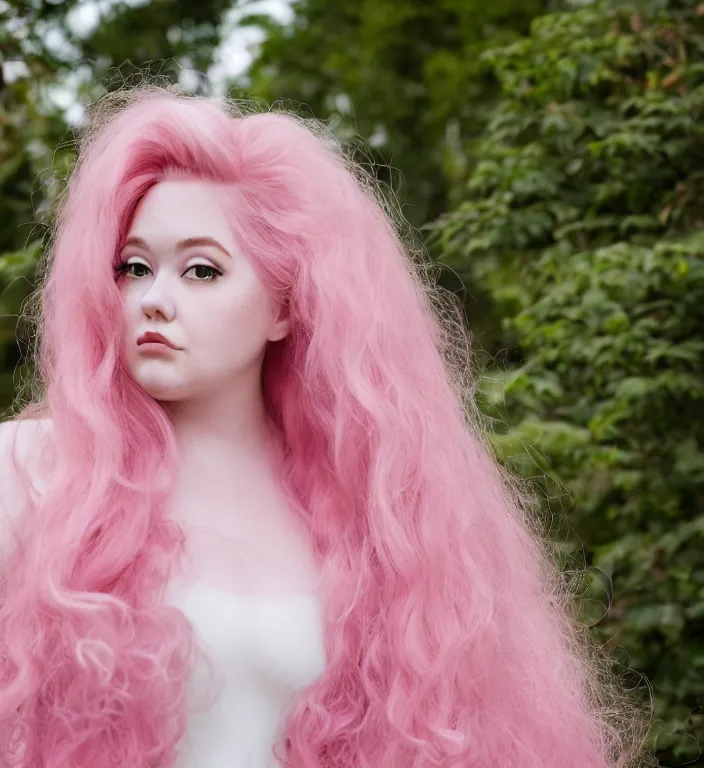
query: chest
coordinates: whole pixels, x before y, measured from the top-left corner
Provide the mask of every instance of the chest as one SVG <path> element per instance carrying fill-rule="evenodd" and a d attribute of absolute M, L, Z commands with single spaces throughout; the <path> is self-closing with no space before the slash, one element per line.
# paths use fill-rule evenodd
<path fill-rule="evenodd" d="M 181 525 L 187 540 L 182 567 L 167 588 L 168 602 L 182 609 L 209 664 L 199 657 L 189 684 L 189 723 L 179 768 L 276 766 L 270 748 L 280 733 L 286 709 L 296 691 L 313 682 L 325 669 L 325 643 L 323 609 L 317 593 L 318 576 L 305 520 L 296 515 L 284 494 L 275 485 L 252 481 L 248 483 L 208 482 L 181 484 L 170 503 L 170 517 Z"/>
<path fill-rule="evenodd" d="M 318 575 L 306 522 L 293 509 L 288 499 L 276 485 L 255 480 L 234 486 L 225 481 L 201 484 L 184 483 L 175 491 L 170 504 L 170 515 L 183 529 L 186 539 L 186 547 L 182 573 L 186 581 L 204 583 L 231 595 L 281 597 L 316 593 Z"/>
<path fill-rule="evenodd" d="M 194 628 L 198 643 L 209 663 L 199 656 L 188 685 L 189 716 L 187 733 L 181 748 L 181 759 L 177 768 L 276 768 L 279 764 L 271 756 L 272 745 L 280 738 L 287 708 L 296 692 L 313 682 L 324 671 L 325 661 L 323 626 L 319 604 L 313 595 L 267 596 L 234 595 L 202 583 L 181 584 L 177 581 L 170 584 L 170 602 L 180 607 Z"/>

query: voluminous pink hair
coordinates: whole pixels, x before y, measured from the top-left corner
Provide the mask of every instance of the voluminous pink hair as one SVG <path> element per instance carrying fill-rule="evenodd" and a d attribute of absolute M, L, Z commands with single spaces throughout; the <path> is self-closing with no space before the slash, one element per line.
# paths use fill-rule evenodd
<path fill-rule="evenodd" d="M 269 347 L 262 376 L 267 405 L 285 444 L 285 478 L 292 500 L 305 516 L 324 586 L 327 662 L 325 674 L 294 698 L 277 752 L 289 768 L 451 768 L 598 768 L 631 765 L 640 750 L 643 730 L 607 672 L 607 660 L 589 642 L 586 628 L 569 615 L 571 595 L 519 487 L 489 454 L 473 399 L 466 336 L 411 247 L 404 248 L 399 222 L 366 176 L 319 123 L 283 113 L 261 113 L 152 86 L 106 97 L 94 110 L 59 212 L 41 297 L 40 394 L 24 417 L 51 414 L 53 461 L 42 496 L 29 494 L 12 553 L 2 565 L 0 623 L 0 752 L 7 763 L 33 768 L 173 766 L 185 727 L 186 685 L 197 652 L 192 629 L 179 609 L 163 604 L 164 588 L 184 545 L 184 533 L 164 512 L 175 478 L 176 446 L 165 411 L 132 381 L 121 362 L 121 299 L 113 277 L 117 254 L 138 202 L 159 180 L 175 175 L 221 183 L 237 240 L 277 300 L 289 303 L 291 336 Z"/>

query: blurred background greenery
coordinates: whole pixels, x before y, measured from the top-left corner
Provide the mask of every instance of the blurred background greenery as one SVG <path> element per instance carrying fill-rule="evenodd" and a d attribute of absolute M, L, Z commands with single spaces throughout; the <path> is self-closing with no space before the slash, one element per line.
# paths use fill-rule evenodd
<path fill-rule="evenodd" d="M 704 231 L 704 3 L 694 0 L 267 0 L 240 2 L 236 0 L 0 0 L 0 411 L 9 407 L 26 370 L 27 329 L 18 319 L 35 280 L 51 208 L 74 159 L 72 133 L 86 104 L 148 71 L 205 94 L 222 94 L 280 104 L 326 120 L 340 137 L 357 143 L 360 162 L 375 164 L 379 181 L 397 196 L 407 219 L 419 230 L 449 289 L 461 296 L 483 370 L 478 391 L 497 452 L 505 463 L 540 486 L 547 510 L 568 525 L 555 539 L 565 570 L 587 566 L 603 577 L 584 582 L 583 618 L 646 702 L 652 694 L 655 715 L 649 743 L 664 766 L 704 764 L 704 529 Z"/>

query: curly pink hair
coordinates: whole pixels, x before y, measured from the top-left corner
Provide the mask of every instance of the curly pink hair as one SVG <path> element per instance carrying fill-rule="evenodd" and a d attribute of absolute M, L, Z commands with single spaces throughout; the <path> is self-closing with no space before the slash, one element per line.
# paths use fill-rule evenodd
<path fill-rule="evenodd" d="M 456 315 L 446 309 L 412 246 L 405 247 L 392 211 L 321 124 L 282 113 L 248 113 L 242 108 L 151 86 L 105 98 L 95 110 L 61 205 L 42 296 L 38 373 L 44 390 L 27 415 L 52 414 L 53 467 L 43 493 L 28 500 L 0 580 L 0 756 L 30 768 L 173 766 L 186 724 L 186 685 L 197 652 L 192 629 L 179 609 L 163 604 L 164 588 L 184 546 L 183 532 L 164 512 L 175 479 L 176 451 L 171 425 L 161 407 L 132 382 L 120 360 L 121 302 L 112 270 L 139 199 L 165 176 L 175 174 L 222 183 L 229 200 L 233 232 L 272 294 L 289 305 L 291 336 L 269 347 L 262 377 L 267 406 L 284 439 L 287 489 L 305 514 L 324 587 L 327 666 L 323 675 L 294 698 L 277 753 L 289 768 L 407 768 L 463 766 L 481 768 L 603 768 L 630 765 L 639 745 L 626 722 L 631 717 L 582 625 L 566 610 L 572 595 L 526 507 L 527 495 L 490 455 L 472 399 L 466 339 Z"/>

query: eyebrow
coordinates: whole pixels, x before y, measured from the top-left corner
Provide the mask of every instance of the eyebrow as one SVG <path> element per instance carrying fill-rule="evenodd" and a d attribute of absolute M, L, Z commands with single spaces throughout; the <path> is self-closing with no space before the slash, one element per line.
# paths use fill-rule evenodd
<path fill-rule="evenodd" d="M 191 237 L 180 241 L 177 245 L 177 251 L 180 252 L 190 247 L 199 246 L 211 246 L 216 248 L 230 258 L 232 258 L 231 254 L 217 241 L 210 237 Z M 146 250 L 150 250 L 145 240 L 141 237 L 131 236 L 126 239 L 123 247 L 130 245 L 134 245 L 142 248 Z"/>

